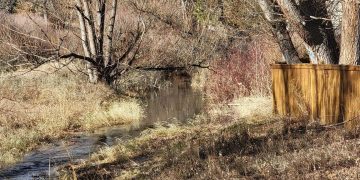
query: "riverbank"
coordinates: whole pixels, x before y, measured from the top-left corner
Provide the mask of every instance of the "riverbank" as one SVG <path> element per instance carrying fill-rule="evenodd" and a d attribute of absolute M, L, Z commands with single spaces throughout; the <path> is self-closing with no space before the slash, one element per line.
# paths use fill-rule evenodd
<path fill-rule="evenodd" d="M 72 178 L 88 178 L 92 179 L 101 178 L 112 178 L 127 179 L 143 177 L 147 178 L 156 174 L 152 171 L 161 172 L 174 162 L 184 158 L 188 160 L 199 157 L 204 158 L 213 153 L 226 153 L 237 147 L 225 147 L 222 143 L 228 143 L 232 138 L 236 137 L 240 141 L 235 143 L 246 143 L 247 141 L 241 136 L 245 136 L 249 127 L 277 122 L 279 120 L 271 115 L 271 108 L 267 108 L 271 102 L 271 98 L 267 97 L 248 97 L 243 99 L 239 99 L 228 105 L 208 107 L 210 109 L 188 120 L 188 123 L 183 124 L 163 123 L 148 129 L 140 133 L 140 135 L 127 141 L 123 141 L 117 145 L 103 148 L 99 151 L 92 154 L 90 158 L 82 163 L 70 164 L 60 171 L 61 177 L 65 179 Z M 272 130 L 281 128 L 281 126 L 274 126 L 267 128 Z M 240 109 L 246 105 L 250 113 Z M 183 156 L 186 154 L 192 154 L 189 158 Z M 186 171 L 185 168 L 180 171 Z"/>
<path fill-rule="evenodd" d="M 75 66 L 61 67 L 61 64 L 46 64 L 32 71 L 18 71 L 12 74 L 3 74 L 0 79 L 0 140 L 0 168 L 3 168 L 20 160 L 26 152 L 28 152 L 42 144 L 50 143 L 58 139 L 70 136 L 73 132 L 92 131 L 98 128 L 103 127 L 124 124 L 140 120 L 144 113 L 139 101 L 129 98 L 121 98 L 114 94 L 116 93 L 104 84 L 88 84 L 85 76 L 77 72 L 74 74 Z"/>
<path fill-rule="evenodd" d="M 198 118 L 195 124 L 184 126 L 168 125 L 149 130 L 137 138 L 126 143 L 104 149 L 92 155 L 89 161 L 78 164 L 71 164 L 63 169 L 62 178 L 96 179 L 100 178 L 115 179 L 212 179 L 255 178 L 266 179 L 313 178 L 338 179 L 345 178 L 354 179 L 358 177 L 360 170 L 359 145 L 359 137 L 350 135 L 345 132 L 343 127 L 336 127 L 326 128 L 318 126 L 310 127 L 301 123 L 293 124 L 288 124 L 284 119 L 266 118 L 251 124 L 245 119 L 234 122 L 205 124 L 202 118 Z"/>

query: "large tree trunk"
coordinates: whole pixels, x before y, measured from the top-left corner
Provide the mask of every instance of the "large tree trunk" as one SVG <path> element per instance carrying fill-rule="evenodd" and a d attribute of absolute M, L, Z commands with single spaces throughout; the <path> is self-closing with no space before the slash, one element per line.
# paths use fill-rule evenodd
<path fill-rule="evenodd" d="M 280 14 L 280 9 L 275 6 L 274 4 L 270 4 L 270 0 L 258 0 L 258 4 L 259 4 L 263 12 L 265 17 L 272 27 L 272 31 L 274 36 L 277 40 L 281 51 L 285 60 L 288 64 L 292 64 L 301 63 L 297 52 L 294 46 L 288 31 L 287 32 L 286 26 L 286 22 L 279 17 L 278 14 Z"/>
<path fill-rule="evenodd" d="M 299 5 L 295 5 L 294 1 L 288 0 L 277 0 L 283 12 L 286 19 L 290 22 L 291 26 L 291 30 L 299 34 L 304 41 L 308 47 L 309 51 L 313 51 L 314 55 L 311 63 L 338 64 L 339 51 L 337 43 L 335 37 L 332 24 L 329 20 L 327 11 L 325 1 L 312 1 L 308 0 L 304 1 L 299 1 Z"/>
<path fill-rule="evenodd" d="M 359 65 L 360 61 L 359 57 L 360 53 L 359 34 L 360 36 L 360 6 L 357 2 L 357 0 L 345 0 L 343 3 L 343 13 L 342 26 L 341 45 L 340 64 L 352 64 Z"/>

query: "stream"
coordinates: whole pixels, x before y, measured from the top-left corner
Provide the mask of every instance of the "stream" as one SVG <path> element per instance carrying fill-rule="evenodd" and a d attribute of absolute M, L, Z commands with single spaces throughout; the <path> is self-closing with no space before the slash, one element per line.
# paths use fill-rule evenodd
<path fill-rule="evenodd" d="M 145 117 L 138 122 L 132 124 L 100 129 L 91 134 L 84 133 L 42 147 L 27 154 L 22 161 L 10 167 L 0 170 L 0 179 L 56 179 L 57 175 L 57 167 L 70 163 L 80 162 L 89 158 L 91 154 L 107 146 L 111 146 L 136 137 L 140 135 L 142 131 L 150 128 L 154 128 L 157 123 L 168 123 L 183 124 L 188 122 L 194 116 L 201 113 L 204 105 L 203 98 L 201 92 L 195 91 L 190 88 L 181 88 L 177 87 L 158 91 L 151 93 L 145 101 L 146 106 L 145 111 Z"/>

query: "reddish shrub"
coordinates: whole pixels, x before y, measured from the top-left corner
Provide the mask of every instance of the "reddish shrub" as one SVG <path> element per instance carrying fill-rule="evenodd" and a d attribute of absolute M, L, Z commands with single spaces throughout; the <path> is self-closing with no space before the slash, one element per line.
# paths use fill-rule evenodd
<path fill-rule="evenodd" d="M 230 52 L 227 58 L 221 59 L 214 62 L 213 66 L 215 70 L 211 75 L 211 82 L 207 90 L 213 100 L 217 102 L 228 102 L 238 97 L 254 95 L 259 96 L 268 96 L 271 92 L 271 79 L 270 64 L 279 57 L 279 53 L 274 43 L 264 43 L 265 40 L 254 40 L 241 48 L 234 48 L 229 51 Z"/>

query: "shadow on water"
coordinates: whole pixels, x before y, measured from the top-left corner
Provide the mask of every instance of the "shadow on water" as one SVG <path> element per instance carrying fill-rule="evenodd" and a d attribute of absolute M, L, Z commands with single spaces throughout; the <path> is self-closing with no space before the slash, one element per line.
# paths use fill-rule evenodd
<path fill-rule="evenodd" d="M 157 91 L 150 94 L 145 100 L 146 106 L 145 118 L 139 121 L 129 125 L 108 128 L 99 130 L 93 134 L 79 135 L 70 138 L 53 144 L 50 146 L 40 148 L 28 154 L 24 157 L 23 161 L 13 166 L 6 169 L 0 170 L 0 179 L 32 179 L 56 177 L 56 167 L 69 163 L 79 162 L 88 158 L 92 152 L 96 152 L 100 148 L 113 145 L 139 136 L 141 132 L 147 129 L 152 128 L 158 123 L 172 123 L 183 124 L 185 123 L 194 116 L 202 112 L 203 104 L 203 100 L 201 92 L 194 91 L 190 88 L 181 88 L 177 87 Z"/>

